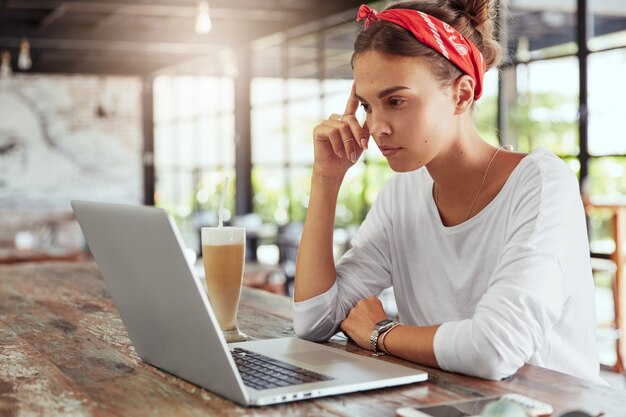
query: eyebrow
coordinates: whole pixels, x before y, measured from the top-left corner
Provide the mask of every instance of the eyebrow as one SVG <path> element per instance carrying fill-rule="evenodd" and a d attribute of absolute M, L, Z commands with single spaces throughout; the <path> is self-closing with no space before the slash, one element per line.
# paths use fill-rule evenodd
<path fill-rule="evenodd" d="M 396 86 L 388 88 L 387 88 L 383 90 L 379 93 L 377 97 L 381 99 L 399 90 L 409 89 L 409 87 L 403 86 Z M 364 99 L 355 92 L 355 97 L 361 101 L 367 101 Z"/>

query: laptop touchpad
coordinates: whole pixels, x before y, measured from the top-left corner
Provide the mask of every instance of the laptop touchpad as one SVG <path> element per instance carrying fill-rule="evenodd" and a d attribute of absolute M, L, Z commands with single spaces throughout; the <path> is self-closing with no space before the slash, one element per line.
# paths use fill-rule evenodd
<path fill-rule="evenodd" d="M 290 359 L 316 366 L 324 366 L 344 363 L 358 359 L 358 357 L 355 358 L 350 355 L 341 355 L 343 354 L 330 355 L 324 351 L 309 351 L 307 352 L 302 352 L 280 355 Z"/>

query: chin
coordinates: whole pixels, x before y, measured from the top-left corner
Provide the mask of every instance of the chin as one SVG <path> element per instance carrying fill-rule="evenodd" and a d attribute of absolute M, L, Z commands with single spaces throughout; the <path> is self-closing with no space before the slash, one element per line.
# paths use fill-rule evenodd
<path fill-rule="evenodd" d="M 416 170 L 423 167 L 425 164 L 412 161 L 408 162 L 404 161 L 388 161 L 390 168 L 395 172 L 399 173 L 415 171 Z"/>

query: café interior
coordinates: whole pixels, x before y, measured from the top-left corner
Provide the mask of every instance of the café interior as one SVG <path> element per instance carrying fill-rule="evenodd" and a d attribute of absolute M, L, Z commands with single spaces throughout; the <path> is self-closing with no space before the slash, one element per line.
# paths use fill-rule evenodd
<path fill-rule="evenodd" d="M 200 227 L 217 225 L 221 195 L 226 188 L 223 219 L 227 225 L 245 226 L 247 233 L 246 262 L 244 285 L 285 296 L 292 295 L 296 255 L 307 209 L 313 160 L 312 128 L 321 120 L 343 109 L 352 84 L 351 54 L 359 24 L 354 21 L 360 2 L 348 0 L 0 0 L 0 269 L 33 263 L 90 262 L 89 249 L 69 204 L 74 199 L 160 207 L 172 216 L 182 235 L 187 258 L 202 275 Z M 497 34 L 507 53 L 503 66 L 485 73 L 485 92 L 474 112 L 480 135 L 491 144 L 509 145 L 522 153 L 543 146 L 562 159 L 577 176 L 586 213 L 595 289 L 598 341 L 603 376 L 616 388 L 625 390 L 624 363 L 626 359 L 626 283 L 624 279 L 626 252 L 626 135 L 623 126 L 626 91 L 626 2 L 619 0 L 499 0 Z M 337 259 L 350 248 L 352 238 L 392 171 L 378 149 L 372 145 L 349 171 L 340 190 L 335 217 L 334 254 Z M 394 313 L 393 292 L 385 291 L 380 296 L 387 311 Z M 383 9 L 389 1 L 368 2 L 372 8 Z"/>

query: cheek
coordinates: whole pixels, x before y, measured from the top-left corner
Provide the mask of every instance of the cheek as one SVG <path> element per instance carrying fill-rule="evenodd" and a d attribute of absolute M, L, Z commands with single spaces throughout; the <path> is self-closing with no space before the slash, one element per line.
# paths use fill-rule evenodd
<path fill-rule="evenodd" d="M 430 142 L 439 141 L 443 139 L 449 135 L 454 125 L 451 111 L 447 101 L 439 100 L 434 100 L 424 106 L 421 111 L 415 113 L 414 125 L 417 126 L 418 132 L 422 131 L 422 136 L 428 136 L 420 142 L 423 144 L 426 139 Z"/>
<path fill-rule="evenodd" d="M 410 114 L 403 122 L 402 130 L 405 142 L 406 141 L 421 148 L 428 145 L 437 138 L 440 134 L 439 130 L 442 125 L 436 111 L 433 111 L 432 108 L 423 108 L 410 113 Z"/>

